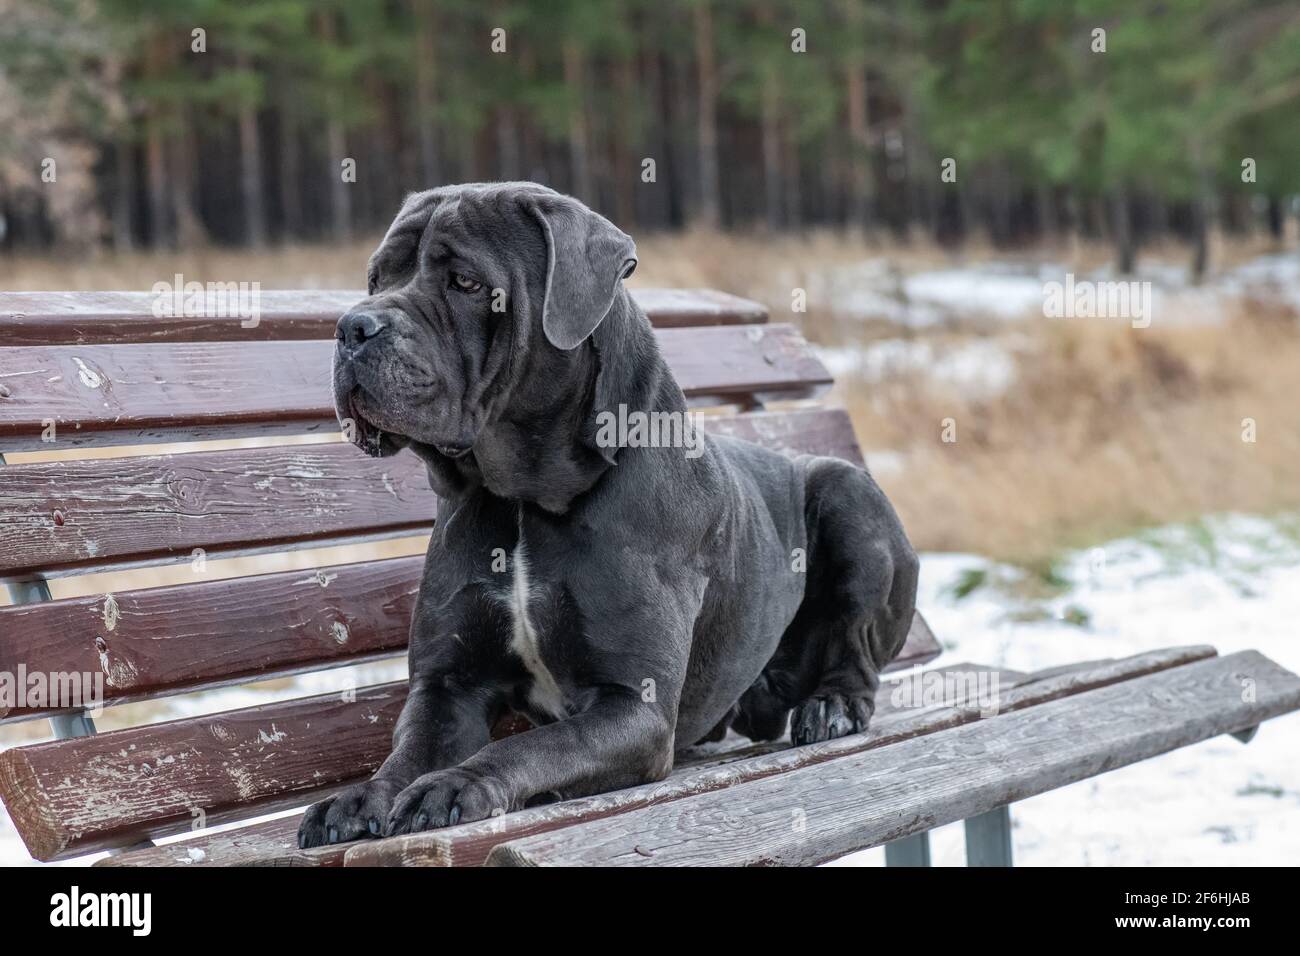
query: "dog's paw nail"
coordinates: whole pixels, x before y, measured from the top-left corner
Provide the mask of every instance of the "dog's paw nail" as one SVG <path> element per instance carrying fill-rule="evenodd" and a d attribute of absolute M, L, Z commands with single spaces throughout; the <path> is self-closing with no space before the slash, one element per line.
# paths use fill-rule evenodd
<path fill-rule="evenodd" d="M 339 836 L 337 827 L 331 826 L 328 831 L 328 843 L 333 844 L 339 842 L 338 838 Z"/>
<path fill-rule="evenodd" d="M 371 817 L 368 821 L 368 829 L 371 834 L 377 836 L 380 834 L 380 824 L 377 818 Z"/>
<path fill-rule="evenodd" d="M 426 828 L 429 821 L 428 813 L 421 811 L 415 819 L 413 829 L 422 830 Z"/>
<path fill-rule="evenodd" d="M 461 815 L 461 810 L 458 804 L 451 807 L 449 818 L 449 825 L 454 825 L 458 823 Z"/>

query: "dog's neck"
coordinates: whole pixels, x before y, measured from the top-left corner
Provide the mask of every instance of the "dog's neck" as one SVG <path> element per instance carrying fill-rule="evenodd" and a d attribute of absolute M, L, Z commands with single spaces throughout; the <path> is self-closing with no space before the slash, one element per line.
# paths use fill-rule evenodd
<path fill-rule="evenodd" d="M 659 353 L 655 336 L 646 315 L 621 286 L 609 313 L 588 340 L 569 352 L 548 348 L 531 350 L 529 366 L 510 391 L 501 413 L 482 430 L 469 457 L 428 461 L 435 491 L 444 496 L 481 487 L 502 498 L 535 504 L 552 513 L 567 512 L 575 499 L 592 489 L 618 461 L 619 447 L 602 447 L 597 440 L 599 413 L 685 412 L 685 398 Z"/>

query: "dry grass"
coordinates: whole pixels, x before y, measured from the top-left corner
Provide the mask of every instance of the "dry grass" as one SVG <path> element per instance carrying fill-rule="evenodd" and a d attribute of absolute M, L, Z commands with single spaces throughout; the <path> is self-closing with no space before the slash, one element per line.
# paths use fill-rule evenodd
<path fill-rule="evenodd" d="M 790 287 L 807 285 L 810 275 L 830 264 L 854 264 L 869 258 L 886 258 L 901 269 L 941 268 L 960 263 L 1006 259 L 1006 254 L 977 239 L 954 251 L 918 237 L 902 245 L 878 234 L 869 238 L 826 229 L 796 235 L 730 234 L 693 230 L 678 234 L 653 234 L 637 237 L 640 262 L 632 284 L 647 286 L 709 287 L 767 301 L 779 313 L 788 313 Z M 143 290 L 179 272 L 192 281 L 258 281 L 266 289 L 361 288 L 364 284 L 366 261 L 381 237 L 377 233 L 343 245 L 285 245 L 258 252 L 213 246 L 182 252 L 144 252 L 120 255 L 105 250 L 93 255 L 0 257 L 0 289 L 13 291 L 50 290 Z M 1081 272 L 1101 266 L 1113 260 L 1113 251 L 1106 243 L 1070 242 L 1025 253 L 1026 260 L 1048 256 Z M 1265 239 L 1227 242 L 1217 238 L 1212 243 L 1212 262 L 1231 266 L 1273 248 Z M 1185 247 L 1170 243 L 1143 248 L 1143 258 L 1185 265 L 1189 257 Z"/>
<path fill-rule="evenodd" d="M 1264 513 L 1300 507 L 1300 429 L 1296 421 L 1300 334 L 1293 318 L 1254 311 L 1217 326 L 1135 330 L 1126 325 L 1088 320 L 1037 324 L 1017 358 L 1019 378 L 1011 388 L 998 396 L 974 401 L 912 373 L 869 386 L 849 378 L 838 389 L 868 450 L 901 451 L 901 461 L 878 475 L 919 549 L 971 551 L 1026 565 L 1044 566 L 1064 546 L 1084 546 L 1140 528 L 1227 510 Z M 1256 442 L 1243 441 L 1243 422 L 1247 417 L 1256 420 Z M 942 441 L 943 419 L 955 422 L 956 442 Z"/>
<path fill-rule="evenodd" d="M 242 250 L 213 247 L 178 253 L 141 253 L 118 255 L 106 252 L 86 257 L 38 257 L 0 258 L 0 289 L 11 291 L 68 290 L 149 290 L 157 281 L 169 281 L 179 272 L 189 281 L 259 281 L 264 289 L 364 288 L 366 261 L 380 237 L 374 237 L 343 246 L 286 246 L 255 253 Z"/>

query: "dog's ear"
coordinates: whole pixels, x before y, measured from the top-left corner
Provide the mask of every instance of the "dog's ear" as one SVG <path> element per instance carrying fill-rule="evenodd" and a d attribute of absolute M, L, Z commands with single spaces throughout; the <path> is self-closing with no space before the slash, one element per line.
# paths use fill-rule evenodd
<path fill-rule="evenodd" d="M 543 331 L 552 345 L 566 351 L 577 347 L 591 334 L 610 311 L 622 280 L 633 273 L 637 263 L 634 241 L 606 219 L 570 197 L 553 195 L 540 197 L 531 203 L 532 214 L 540 221 L 547 245 L 547 263 L 543 310 Z"/>

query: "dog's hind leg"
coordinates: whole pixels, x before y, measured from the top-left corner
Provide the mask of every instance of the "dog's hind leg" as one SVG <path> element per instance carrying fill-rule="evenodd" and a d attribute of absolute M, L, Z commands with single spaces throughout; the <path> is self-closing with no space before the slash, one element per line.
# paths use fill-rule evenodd
<path fill-rule="evenodd" d="M 835 459 L 818 459 L 809 463 L 805 513 L 808 526 L 808 580 L 803 601 L 768 667 L 741 700 L 735 729 L 755 739 L 770 739 L 783 733 L 788 710 L 792 742 L 798 746 L 865 730 L 874 711 L 880 672 L 901 650 L 913 616 L 918 573 L 917 560 L 894 511 L 867 472 Z"/>

